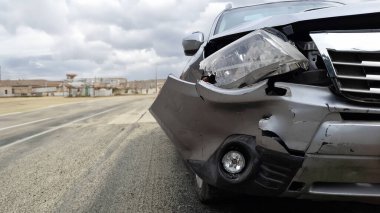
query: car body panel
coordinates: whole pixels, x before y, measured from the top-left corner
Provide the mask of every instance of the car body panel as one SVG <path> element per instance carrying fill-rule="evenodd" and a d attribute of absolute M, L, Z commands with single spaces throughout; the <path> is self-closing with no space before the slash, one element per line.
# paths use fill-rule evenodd
<path fill-rule="evenodd" d="M 281 28 L 288 24 L 306 22 L 298 30 L 305 27 L 313 32 L 306 31 L 307 38 L 326 35 L 326 29 L 316 32 L 320 25 L 311 28 L 307 25 L 310 20 L 319 20 L 321 27 L 325 21 L 329 21 L 329 29 L 338 26 L 340 22 L 330 21 L 333 17 L 362 16 L 361 23 L 365 22 L 364 15 L 373 14 L 380 15 L 380 3 L 364 3 L 359 5 L 330 8 L 288 15 L 270 17 L 256 22 L 248 23 L 209 38 L 190 60 L 186 69 L 180 78 L 170 75 L 150 109 L 150 111 L 184 159 L 195 173 L 207 183 L 218 187 L 256 195 L 307 198 L 317 199 L 327 197 L 335 199 L 380 198 L 380 109 L 380 105 L 352 102 L 333 91 L 333 84 L 326 86 L 315 86 L 299 83 L 291 83 L 284 81 L 272 81 L 271 77 L 241 88 L 224 89 L 201 80 L 203 75 L 198 65 L 204 59 L 204 50 L 210 42 L 216 42 L 226 36 L 273 26 Z M 236 148 L 241 145 L 249 150 L 249 170 L 236 179 L 223 175 L 220 169 L 220 159 L 230 143 Z M 282 90 L 284 94 L 273 94 L 267 91 L 274 88 Z M 376 25 L 378 19 L 371 19 L 371 23 Z M 326 63 L 325 69 L 332 69 Z M 375 44 L 369 48 L 377 48 Z M 216 27 L 215 22 L 211 31 Z M 332 74 L 329 79 L 335 78 Z"/>
<path fill-rule="evenodd" d="M 310 153 L 324 154 L 339 155 L 368 156 L 380 156 L 380 144 L 379 140 L 380 136 L 380 122 L 351 121 L 325 121 L 320 127 L 314 137 L 310 147 L 307 152 Z"/>
<path fill-rule="evenodd" d="M 327 198 L 341 200 L 349 199 L 353 200 L 366 201 L 362 199 L 373 198 L 380 198 L 380 186 L 379 182 L 380 170 L 380 157 L 376 156 L 364 156 L 342 155 L 337 155 L 307 154 L 303 163 L 302 167 L 294 178 L 293 181 L 305 183 L 305 185 L 301 191 L 297 192 L 293 192 L 289 190 L 282 195 L 284 196 L 291 197 L 293 196 L 301 198 L 323 199 Z"/>
<path fill-rule="evenodd" d="M 314 182 L 380 183 L 380 144 L 377 139 L 379 133 L 380 122 L 369 122 L 343 121 L 339 113 L 349 110 L 358 113 L 380 113 L 380 108 L 372 107 L 359 107 L 336 99 L 327 88 L 287 83 L 277 83 L 277 87 L 286 88 L 289 92 L 284 96 L 269 96 L 265 94 L 266 82 L 260 82 L 250 88 L 235 90 L 229 90 L 218 88 L 205 82 L 191 83 L 179 79 L 173 76 L 169 76 L 158 97 L 153 104 L 150 110 L 153 115 L 186 161 L 206 161 L 217 151 L 228 136 L 235 134 L 255 135 L 257 145 L 280 152 L 287 153 L 287 149 L 305 152 L 305 159 L 299 171 L 292 181 L 300 181 L 307 184 L 303 192 L 296 192 L 297 196 L 303 194 L 312 194 L 310 190 Z M 276 134 L 284 141 L 286 148 L 270 137 L 263 136 L 263 131 L 270 131 Z M 283 196 L 294 196 L 294 192 L 284 192 Z M 368 134 L 375 136 L 364 141 L 359 138 L 367 138 Z M 350 174 L 342 177 L 341 174 Z M 371 196 L 380 196 L 380 193 Z"/>
<path fill-rule="evenodd" d="M 288 83 L 276 83 L 277 87 L 286 88 L 288 92 L 285 96 L 269 96 L 264 92 L 267 86 L 265 81 L 257 83 L 251 87 L 235 90 L 221 89 L 205 82 L 192 83 L 181 80 L 173 76 L 169 76 L 158 97 L 151 107 L 151 111 L 168 135 L 171 140 L 180 145 L 180 150 L 185 158 L 196 160 L 207 160 L 225 138 L 232 134 L 245 134 L 258 136 L 258 142 L 262 131 L 270 131 L 276 133 L 285 143 L 289 149 L 305 152 L 309 149 L 310 153 L 322 151 L 322 154 L 355 154 L 355 152 L 347 152 L 347 148 L 357 150 L 356 154 L 365 155 L 380 155 L 380 146 L 375 137 L 366 141 L 361 149 L 355 147 L 355 140 L 370 134 L 376 136 L 380 122 L 355 122 L 343 121 L 339 113 L 348 111 L 358 113 L 380 113 L 380 107 L 366 107 L 358 106 L 337 100 L 328 88 Z M 336 133 L 337 129 L 342 129 L 343 136 Z M 214 141 L 215 145 L 210 148 Z M 356 132 L 351 131 L 355 128 Z"/>

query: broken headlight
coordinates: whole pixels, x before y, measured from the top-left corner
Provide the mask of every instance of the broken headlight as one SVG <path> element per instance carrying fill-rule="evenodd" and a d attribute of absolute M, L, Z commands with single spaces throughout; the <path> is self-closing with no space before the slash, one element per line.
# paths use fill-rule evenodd
<path fill-rule="evenodd" d="M 294 46 L 289 42 L 282 39 L 264 30 L 256 30 L 226 46 L 213 54 L 200 63 L 200 67 L 204 72 L 204 74 L 209 76 L 214 75 L 216 81 L 215 86 L 226 88 L 236 88 L 255 83 L 260 80 L 267 77 L 284 73 L 295 70 L 299 68 L 308 69 L 308 59 Z"/>

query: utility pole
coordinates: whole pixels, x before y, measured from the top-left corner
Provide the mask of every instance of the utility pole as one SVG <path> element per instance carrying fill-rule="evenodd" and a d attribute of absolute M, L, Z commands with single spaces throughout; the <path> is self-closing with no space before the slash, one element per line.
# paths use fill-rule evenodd
<path fill-rule="evenodd" d="M 156 95 L 158 92 L 158 78 L 157 65 L 156 65 L 155 69 L 156 79 L 155 77 L 156 91 Z"/>
<path fill-rule="evenodd" d="M 94 99 L 95 97 L 95 80 L 93 80 L 92 83 L 93 97 Z"/>
<path fill-rule="evenodd" d="M 95 99 L 95 86 L 96 80 L 96 76 L 94 77 L 93 86 L 93 96 Z"/>

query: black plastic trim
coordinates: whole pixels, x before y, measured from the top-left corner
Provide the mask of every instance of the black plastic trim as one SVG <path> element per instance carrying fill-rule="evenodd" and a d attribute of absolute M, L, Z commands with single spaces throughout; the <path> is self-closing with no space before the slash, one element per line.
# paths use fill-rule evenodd
<path fill-rule="evenodd" d="M 194 172 L 205 181 L 210 184 L 217 187 L 248 194 L 266 196 L 274 196 L 279 195 L 287 189 L 296 173 L 301 168 L 304 158 L 305 157 L 292 155 L 288 153 L 283 153 L 267 149 L 256 145 L 256 141 L 255 137 L 247 135 L 233 135 L 228 137 L 216 152 L 206 161 L 199 161 L 189 160 L 187 161 Z M 240 173 L 233 175 L 226 174 L 221 164 L 221 159 L 225 153 L 232 149 L 236 149 L 242 153 L 246 158 L 246 168 Z"/>

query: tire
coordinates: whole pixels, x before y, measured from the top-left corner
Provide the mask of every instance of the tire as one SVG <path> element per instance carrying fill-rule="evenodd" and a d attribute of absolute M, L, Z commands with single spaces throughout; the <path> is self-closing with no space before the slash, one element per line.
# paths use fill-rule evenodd
<path fill-rule="evenodd" d="M 209 184 L 204 181 L 197 175 L 195 175 L 195 186 L 197 195 L 200 202 L 206 204 L 213 203 L 217 201 L 222 197 L 223 191 Z"/>

